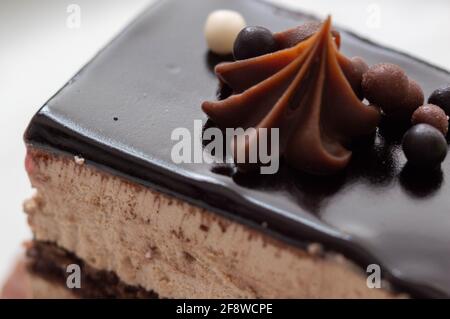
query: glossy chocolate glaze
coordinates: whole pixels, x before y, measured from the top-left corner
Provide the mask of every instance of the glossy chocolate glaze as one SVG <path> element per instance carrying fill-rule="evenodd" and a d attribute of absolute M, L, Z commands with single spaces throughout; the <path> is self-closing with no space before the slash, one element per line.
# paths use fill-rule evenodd
<path fill-rule="evenodd" d="M 81 154 L 90 164 L 181 198 L 267 232 L 290 243 L 301 246 L 306 242 L 321 242 L 329 249 L 340 251 L 363 266 L 374 263 L 381 264 L 383 273 L 399 290 L 409 292 L 416 296 L 450 297 L 450 184 L 445 182 L 450 176 L 450 157 L 442 164 L 442 171 L 420 175 L 404 166 L 405 160 L 399 147 L 402 129 L 384 122 L 370 146 L 366 142 L 357 147 L 347 171 L 337 176 L 322 178 L 307 176 L 282 165 L 278 174 L 270 176 L 232 174 L 233 168 L 203 164 L 174 164 L 171 160 L 171 133 L 174 128 L 183 127 L 193 130 L 193 119 L 207 120 L 200 106 L 203 101 L 215 99 L 218 83 L 211 69 L 219 59 L 208 54 L 203 35 L 203 24 L 208 13 L 214 9 L 229 8 L 242 12 L 250 25 L 265 25 L 275 31 L 286 30 L 312 17 L 277 8 L 257 1 L 221 0 L 162 0 L 150 8 L 101 52 L 51 99 L 46 104 L 33 119 L 25 135 L 26 144 L 60 153 Z M 368 63 L 387 62 L 399 64 L 422 85 L 427 96 L 437 87 L 450 81 L 449 73 L 405 55 L 376 45 L 342 30 L 342 52 L 348 56 L 363 56 Z M 201 132 L 195 132 L 195 139 L 200 142 Z"/>

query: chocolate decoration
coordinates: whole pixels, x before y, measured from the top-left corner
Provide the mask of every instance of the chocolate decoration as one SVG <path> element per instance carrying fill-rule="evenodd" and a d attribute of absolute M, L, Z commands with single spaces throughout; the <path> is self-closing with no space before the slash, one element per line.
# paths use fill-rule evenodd
<path fill-rule="evenodd" d="M 218 64 L 215 68 L 215 73 L 222 82 L 227 84 L 232 89 L 234 93 L 241 93 L 272 76 L 290 64 L 310 46 L 313 40 L 309 37 L 307 40 L 297 43 L 295 46 L 284 49 L 274 53 L 261 56 L 250 59 L 233 62 L 226 62 Z M 359 95 L 362 91 L 361 86 L 363 75 L 367 69 L 365 64 L 360 58 L 356 57 L 349 59 L 338 51 L 336 55 L 338 63 L 355 92 Z M 295 43 L 294 40 L 289 42 Z"/>
<path fill-rule="evenodd" d="M 348 166 L 352 153 L 346 146 L 357 137 L 364 136 L 374 132 L 380 119 L 380 112 L 378 108 L 364 105 L 355 94 L 338 61 L 338 52 L 331 33 L 331 18 L 328 18 L 317 33 L 308 40 L 291 49 L 270 54 L 258 59 L 249 59 L 243 63 L 235 62 L 238 66 L 227 65 L 233 69 L 234 77 L 220 72 L 222 68 L 218 68 L 221 79 L 232 88 L 238 87 L 246 89 L 243 93 L 234 95 L 222 101 L 203 103 L 202 108 L 209 117 L 221 127 L 244 128 L 254 127 L 256 129 L 247 141 L 243 139 L 235 139 L 235 153 L 249 154 L 251 149 L 257 149 L 262 141 L 267 141 L 266 137 L 262 138 L 262 129 L 278 128 L 280 137 L 279 152 L 292 167 L 312 174 L 332 174 Z M 246 88 L 239 83 L 244 81 L 245 73 L 239 67 L 248 70 L 249 65 L 256 70 L 268 70 L 273 65 L 280 65 L 286 61 L 286 53 L 291 50 L 299 54 L 292 62 L 282 69 L 250 88 Z M 260 72 L 256 75 L 249 75 L 252 79 L 257 78 Z M 341 60 L 348 61 L 341 54 Z M 268 67 L 263 63 L 270 61 Z M 236 74 L 243 76 L 238 78 Z"/>
<path fill-rule="evenodd" d="M 278 32 L 274 34 L 275 41 L 277 42 L 280 49 L 290 48 L 307 39 L 314 35 L 321 27 L 322 23 L 318 21 L 310 21 L 293 28 L 284 31 Z M 341 38 L 340 33 L 336 30 L 332 28 L 332 34 L 336 44 L 339 49 L 341 42 Z"/>
<path fill-rule="evenodd" d="M 442 108 L 446 113 L 446 114 L 450 114 L 450 84 L 441 87 L 433 91 L 430 96 L 427 103 L 436 105 Z"/>
<path fill-rule="evenodd" d="M 285 30 L 312 18 L 301 13 L 278 8 L 263 2 L 246 0 L 166 0 L 155 3 L 102 51 L 53 97 L 45 105 L 34 117 L 25 135 L 27 145 L 70 156 L 79 155 L 86 159 L 86 165 L 95 165 L 101 169 L 185 200 L 267 233 L 288 243 L 304 248 L 308 242 L 319 242 L 328 250 L 338 251 L 360 264 L 363 272 L 369 264 L 380 264 L 384 277 L 399 290 L 421 297 L 450 297 L 450 211 L 450 156 L 443 162 L 441 171 L 421 176 L 404 166 L 406 161 L 400 145 L 404 130 L 395 125 L 391 126 L 383 120 L 371 146 L 366 142 L 354 150 L 351 162 L 342 174 L 324 178 L 307 176 L 283 164 L 278 174 L 271 176 L 232 174 L 234 170 L 218 169 L 212 164 L 174 164 L 169 153 L 173 144 L 169 137 L 175 128 L 183 127 L 192 130 L 194 119 L 208 120 L 199 105 L 206 100 L 214 100 L 218 86 L 216 76 L 211 70 L 218 61 L 209 54 L 203 35 L 204 20 L 212 10 L 226 8 L 241 11 L 250 25 L 263 25 L 274 31 Z M 375 44 L 339 28 L 342 39 L 341 51 L 348 56 L 362 56 L 370 66 L 383 61 L 400 65 L 409 76 L 421 84 L 427 97 L 438 87 L 450 82 L 450 73 L 422 61 Z"/>
<path fill-rule="evenodd" d="M 411 123 L 414 125 L 422 123 L 431 125 L 437 129 L 445 136 L 448 134 L 449 119 L 444 110 L 437 106 L 432 104 L 428 104 L 420 107 L 413 113 L 411 119 Z"/>
<path fill-rule="evenodd" d="M 397 116 L 407 117 L 409 120 L 416 109 L 424 104 L 424 94 L 422 89 L 420 85 L 415 81 L 409 78 L 409 84 L 408 93 L 405 99 L 402 104 L 398 113 L 404 113 L 402 114 L 397 114 Z"/>
<path fill-rule="evenodd" d="M 381 106 L 383 111 L 389 114 L 393 113 L 399 109 L 408 94 L 409 88 L 409 80 L 408 76 L 400 66 L 390 63 L 380 63 L 370 67 L 368 71 L 363 75 L 362 88 L 363 86 L 364 95 L 368 100 L 371 103 Z"/>
<path fill-rule="evenodd" d="M 368 71 L 369 67 L 365 61 L 360 57 L 354 57 L 349 60 L 342 59 L 340 65 L 342 69 L 353 89 L 356 94 L 360 100 L 364 100 L 364 95 L 362 87 L 362 83 L 363 75 Z"/>

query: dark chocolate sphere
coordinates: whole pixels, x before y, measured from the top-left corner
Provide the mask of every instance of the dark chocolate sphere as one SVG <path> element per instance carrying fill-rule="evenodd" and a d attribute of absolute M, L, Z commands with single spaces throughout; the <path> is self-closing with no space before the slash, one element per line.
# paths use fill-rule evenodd
<path fill-rule="evenodd" d="M 446 140 L 441 132 L 435 128 L 427 124 L 418 124 L 409 129 L 404 136 L 403 141 L 403 150 L 408 162 L 412 166 L 422 168 L 436 168 L 446 157 L 448 148 Z"/>
<path fill-rule="evenodd" d="M 257 26 L 249 26 L 240 31 L 235 41 L 233 54 L 236 60 L 242 60 L 251 58 L 259 56 L 273 52 L 277 50 L 277 44 L 271 31 L 263 27 Z"/>
<path fill-rule="evenodd" d="M 436 105 L 440 107 L 445 111 L 447 115 L 450 115 L 450 85 L 448 86 L 442 87 L 434 91 L 429 98 L 428 103 Z"/>

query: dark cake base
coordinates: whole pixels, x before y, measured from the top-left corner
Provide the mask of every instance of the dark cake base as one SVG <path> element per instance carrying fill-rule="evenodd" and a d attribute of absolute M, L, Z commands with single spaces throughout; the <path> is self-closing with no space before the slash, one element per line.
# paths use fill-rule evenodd
<path fill-rule="evenodd" d="M 69 274 L 65 271 L 68 265 L 73 264 L 80 266 L 81 270 L 81 288 L 77 289 L 70 289 L 71 293 L 80 298 L 91 298 L 111 299 L 115 298 L 122 299 L 157 299 L 160 297 L 154 292 L 145 290 L 141 287 L 136 287 L 125 284 L 112 272 L 96 270 L 88 265 L 83 261 L 73 254 L 63 249 L 58 247 L 54 244 L 34 241 L 26 253 L 27 257 L 26 267 L 29 273 L 42 278 L 52 283 L 66 288 L 66 279 Z"/>

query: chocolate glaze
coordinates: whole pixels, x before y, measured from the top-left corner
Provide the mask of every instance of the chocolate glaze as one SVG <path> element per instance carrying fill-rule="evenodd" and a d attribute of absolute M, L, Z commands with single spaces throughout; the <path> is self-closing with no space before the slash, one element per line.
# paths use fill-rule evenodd
<path fill-rule="evenodd" d="M 373 144 L 362 143 L 345 172 L 337 176 L 321 178 L 301 174 L 283 165 L 278 174 L 271 176 L 228 175 L 234 170 L 219 169 L 207 164 L 174 164 L 170 158 L 172 130 L 177 127 L 193 128 L 193 119 L 207 120 L 200 107 L 203 100 L 214 100 L 218 85 L 209 63 L 214 60 L 207 51 L 202 31 L 206 15 L 214 9 L 229 8 L 242 12 L 250 25 L 264 25 L 274 31 L 280 31 L 297 25 L 312 17 L 271 6 L 257 1 L 221 0 L 164 0 L 151 7 L 101 52 L 52 98 L 41 109 L 33 119 L 25 135 L 26 144 L 60 153 L 80 154 L 92 165 L 181 198 L 267 232 L 289 243 L 302 246 L 304 242 L 319 241 L 328 248 L 342 252 L 363 266 L 373 263 L 381 264 L 384 275 L 399 289 L 417 296 L 450 297 L 450 184 L 445 182 L 450 176 L 450 157 L 443 163 L 441 171 L 422 175 L 403 167 L 405 160 L 399 147 L 403 128 L 383 122 L 378 133 L 371 137 Z M 389 62 L 398 64 L 420 83 L 427 96 L 437 87 L 450 82 L 450 73 L 406 55 L 384 48 L 340 29 L 342 38 L 342 52 L 349 56 L 363 56 L 368 63 Z M 265 222 L 267 227 L 258 226 Z"/>
<path fill-rule="evenodd" d="M 258 146 L 273 138 L 270 131 L 274 128 L 279 129 L 279 149 L 271 151 L 274 156 L 283 156 L 291 167 L 310 173 L 321 175 L 331 174 L 345 168 L 350 161 L 352 152 L 347 145 L 356 138 L 360 138 L 374 132 L 380 120 L 381 112 L 377 107 L 367 106 L 360 101 L 348 79 L 356 76 L 345 76 L 357 68 L 352 66 L 352 62 L 338 51 L 331 32 L 331 18 L 329 17 L 314 36 L 289 48 L 254 58 L 230 63 L 223 63 L 216 67 L 217 76 L 237 93 L 223 100 L 203 103 L 202 108 L 213 121 L 222 127 L 252 129 L 248 140 L 237 137 L 232 141 L 234 151 L 235 161 L 242 172 L 259 166 L 254 164 L 240 162 L 238 154 L 249 154 L 252 149 L 257 150 Z M 358 76 L 361 82 L 362 73 Z"/>

